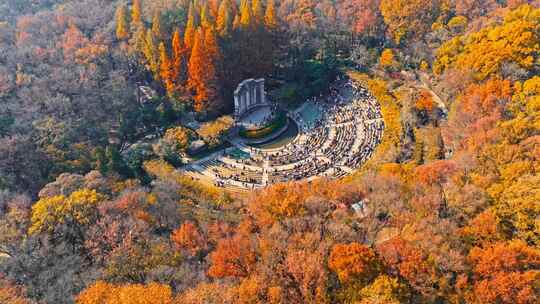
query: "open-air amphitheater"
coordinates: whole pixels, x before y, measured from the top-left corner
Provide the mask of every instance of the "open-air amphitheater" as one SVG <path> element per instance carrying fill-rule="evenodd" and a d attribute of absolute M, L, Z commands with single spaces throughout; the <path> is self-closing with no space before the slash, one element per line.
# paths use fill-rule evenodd
<path fill-rule="evenodd" d="M 274 138 L 263 144 L 253 144 L 237 134 L 229 137 L 231 147 L 214 153 L 185 167 L 185 173 L 199 180 L 210 182 L 217 186 L 226 188 L 233 191 L 239 191 L 264 187 L 270 184 L 300 180 L 311 180 L 322 177 L 339 178 L 351 173 L 369 159 L 382 138 L 384 126 L 379 103 L 367 90 L 348 79 L 338 79 L 331 87 L 330 94 L 307 100 L 296 110 L 287 112 L 289 123 L 287 129 L 292 130 L 289 134 Z M 235 102 L 242 108 L 242 97 Z M 257 101 L 262 100 L 259 91 Z M 234 118 L 240 119 L 237 111 Z M 249 117 L 258 116 L 250 112 Z"/>

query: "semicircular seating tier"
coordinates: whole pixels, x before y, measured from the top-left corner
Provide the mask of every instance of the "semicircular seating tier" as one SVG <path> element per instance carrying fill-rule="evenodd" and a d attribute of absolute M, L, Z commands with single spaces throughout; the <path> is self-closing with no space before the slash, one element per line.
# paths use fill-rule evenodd
<path fill-rule="evenodd" d="M 310 180 L 320 177 L 338 178 L 353 172 L 370 158 L 383 136 L 384 126 L 379 103 L 367 90 L 348 79 L 342 79 L 333 84 L 328 95 L 308 100 L 298 109 L 288 114 L 298 125 L 299 133 L 294 140 L 284 146 L 274 149 L 263 149 L 246 146 L 239 141 L 232 141 L 233 147 L 214 154 L 190 165 L 185 169 L 186 173 L 198 179 L 206 179 L 218 186 L 236 190 L 259 188 L 275 183 L 306 179 Z"/>

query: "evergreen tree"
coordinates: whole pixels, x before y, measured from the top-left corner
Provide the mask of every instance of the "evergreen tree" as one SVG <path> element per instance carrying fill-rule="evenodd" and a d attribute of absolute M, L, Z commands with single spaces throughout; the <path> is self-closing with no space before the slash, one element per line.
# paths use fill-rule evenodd
<path fill-rule="evenodd" d="M 129 37 L 128 29 L 128 22 L 126 14 L 126 8 L 124 4 L 122 4 L 117 8 L 116 15 L 116 36 L 118 40 L 123 40 Z"/>
<path fill-rule="evenodd" d="M 132 173 L 130 169 L 125 162 L 123 158 L 116 147 L 112 146 L 107 146 L 106 152 L 106 156 L 108 160 L 108 164 L 107 166 L 108 170 L 111 170 L 119 174 L 123 177 L 131 177 Z"/>
<path fill-rule="evenodd" d="M 109 170 L 108 165 L 108 159 L 104 149 L 101 147 L 97 147 L 95 150 L 96 168 L 101 174 L 105 175 L 107 174 Z"/>

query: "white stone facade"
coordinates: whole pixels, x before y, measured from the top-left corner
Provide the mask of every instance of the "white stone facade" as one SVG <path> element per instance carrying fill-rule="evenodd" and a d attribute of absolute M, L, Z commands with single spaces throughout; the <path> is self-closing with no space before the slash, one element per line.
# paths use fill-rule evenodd
<path fill-rule="evenodd" d="M 238 118 L 251 109 L 257 106 L 267 104 L 265 93 L 265 82 L 264 77 L 260 79 L 247 79 L 241 82 L 238 86 L 234 93 L 235 110 L 234 112 L 235 118 Z"/>

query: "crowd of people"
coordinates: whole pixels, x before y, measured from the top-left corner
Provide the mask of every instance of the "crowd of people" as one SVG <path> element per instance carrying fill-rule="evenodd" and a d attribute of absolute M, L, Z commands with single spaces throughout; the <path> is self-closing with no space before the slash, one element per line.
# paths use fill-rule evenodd
<path fill-rule="evenodd" d="M 328 95 L 310 99 L 305 106 L 318 108 L 321 115 L 315 120 L 304 117 L 298 112 L 293 112 L 288 115 L 298 123 L 300 135 L 294 140 L 278 150 L 265 151 L 265 149 L 247 148 L 250 158 L 239 160 L 237 165 L 233 167 L 230 163 L 212 164 L 211 170 L 217 178 L 216 185 L 221 186 L 227 185 L 227 180 L 231 180 L 245 188 L 261 187 L 273 183 L 304 179 L 316 176 L 340 177 L 357 168 L 367 160 L 381 141 L 384 129 L 384 125 L 379 104 L 375 98 L 365 89 L 348 79 L 338 79 L 331 88 Z"/>

